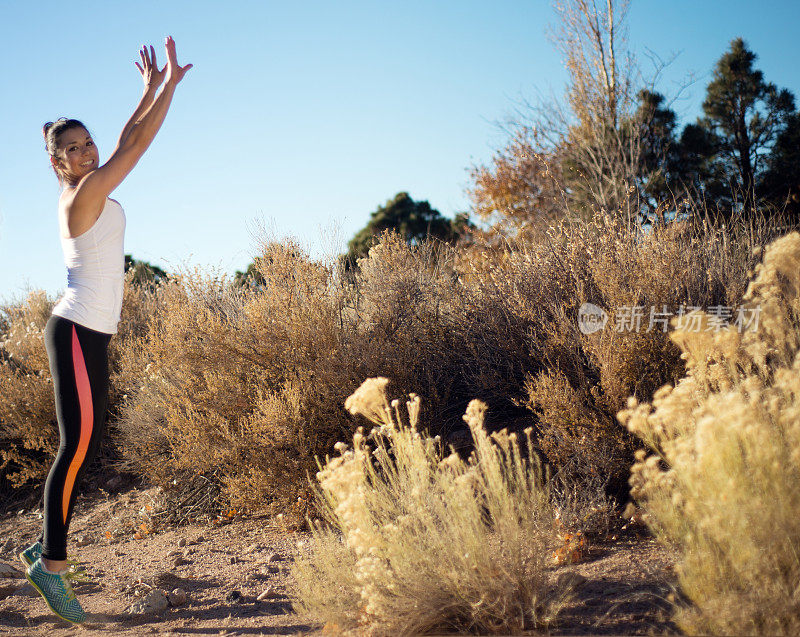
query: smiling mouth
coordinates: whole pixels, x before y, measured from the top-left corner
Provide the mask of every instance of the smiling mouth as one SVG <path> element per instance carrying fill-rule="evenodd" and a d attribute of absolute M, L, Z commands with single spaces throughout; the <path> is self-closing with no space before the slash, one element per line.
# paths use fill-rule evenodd
<path fill-rule="evenodd" d="M 82 168 L 83 167 L 89 167 L 94 164 L 94 160 L 87 160 L 89 161 L 80 164 Z"/>

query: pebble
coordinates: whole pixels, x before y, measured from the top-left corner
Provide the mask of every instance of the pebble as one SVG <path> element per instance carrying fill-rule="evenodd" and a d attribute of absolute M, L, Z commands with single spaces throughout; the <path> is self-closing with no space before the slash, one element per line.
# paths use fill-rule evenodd
<path fill-rule="evenodd" d="M 186 539 L 182 537 L 182 538 L 179 539 L 177 544 L 178 546 L 179 547 L 185 547 L 187 542 Z"/>
<path fill-rule="evenodd" d="M 232 590 L 226 595 L 225 600 L 227 602 L 238 602 L 242 600 L 242 595 L 240 591 L 236 590 Z"/>
<path fill-rule="evenodd" d="M 177 557 L 176 557 L 173 562 L 173 566 L 176 567 L 190 563 L 190 561 L 185 559 L 182 555 Z"/>
<path fill-rule="evenodd" d="M 167 597 L 170 605 L 175 606 L 179 606 L 185 604 L 187 601 L 187 594 L 183 589 L 179 588 L 174 588 L 171 592 L 167 593 Z"/>
<path fill-rule="evenodd" d="M 277 597 L 277 594 L 273 586 L 271 586 L 266 588 L 263 592 L 258 595 L 257 600 L 261 601 L 272 598 Z"/>
<path fill-rule="evenodd" d="M 142 614 L 161 611 L 167 608 L 169 604 L 167 597 L 163 591 L 156 589 L 151 591 L 148 595 L 131 605 L 126 611 L 128 614 Z"/>
<path fill-rule="evenodd" d="M 205 536 L 200 535 L 195 539 L 194 543 L 200 543 L 206 541 L 204 537 Z"/>
<path fill-rule="evenodd" d="M 282 559 L 280 555 L 276 553 L 270 553 L 266 559 L 267 563 L 279 561 Z"/>
<path fill-rule="evenodd" d="M 80 535 L 76 540 L 76 546 L 81 547 L 87 546 L 91 544 L 92 542 L 90 537 L 86 535 Z"/>

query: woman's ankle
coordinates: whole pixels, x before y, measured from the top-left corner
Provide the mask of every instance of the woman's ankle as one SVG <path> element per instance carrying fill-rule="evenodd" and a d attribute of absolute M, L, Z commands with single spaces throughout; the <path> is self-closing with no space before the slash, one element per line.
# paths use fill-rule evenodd
<path fill-rule="evenodd" d="M 67 566 L 67 560 L 52 560 L 42 557 L 42 562 L 46 570 L 52 573 L 58 573 L 64 570 Z"/>

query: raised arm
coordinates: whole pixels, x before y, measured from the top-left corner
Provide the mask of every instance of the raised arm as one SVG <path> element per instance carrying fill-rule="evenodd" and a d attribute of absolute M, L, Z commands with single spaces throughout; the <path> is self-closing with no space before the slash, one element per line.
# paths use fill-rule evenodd
<path fill-rule="evenodd" d="M 68 206 L 73 208 L 99 210 L 107 196 L 120 184 L 133 168 L 154 139 L 165 118 L 177 86 L 192 65 L 179 66 L 176 58 L 175 43 L 171 36 L 166 39 L 165 47 L 168 60 L 166 72 L 166 79 L 160 91 L 141 117 L 132 123 L 127 134 L 106 163 L 85 176 L 76 187 Z"/>
<path fill-rule="evenodd" d="M 166 75 L 166 66 L 159 71 L 154 48 L 151 44 L 148 51 L 147 45 L 138 50 L 142 64 L 134 62 L 142 76 L 144 84 L 144 93 L 134 112 L 121 131 L 115 150 L 122 146 L 132 127 L 143 115 L 152 104 L 155 98 L 158 89 Z"/>

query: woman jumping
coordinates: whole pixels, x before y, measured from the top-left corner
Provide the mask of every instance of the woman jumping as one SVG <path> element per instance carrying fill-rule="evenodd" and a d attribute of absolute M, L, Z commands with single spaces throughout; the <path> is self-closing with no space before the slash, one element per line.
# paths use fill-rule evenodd
<path fill-rule="evenodd" d="M 107 349 L 120 320 L 124 277 L 124 233 L 127 219 L 119 203 L 108 197 L 134 168 L 162 125 L 177 86 L 192 65 L 178 66 L 173 37 L 165 38 L 167 65 L 159 71 L 153 47 L 140 49 L 141 64 L 136 63 L 146 85 L 142 99 L 121 132 L 117 145 L 107 162 L 99 166 L 99 153 L 91 135 L 79 120 L 62 118 L 43 127 L 49 159 L 63 189 L 59 199 L 60 236 L 68 273 L 68 287 L 46 323 L 44 337 L 54 389 L 56 411 L 61 443 L 45 483 L 43 529 L 38 541 L 20 554 L 29 580 L 59 617 L 73 623 L 82 623 L 86 616 L 71 587 L 67 558 L 67 534 L 79 487 L 86 468 L 96 456 L 105 425 L 109 378 Z"/>

